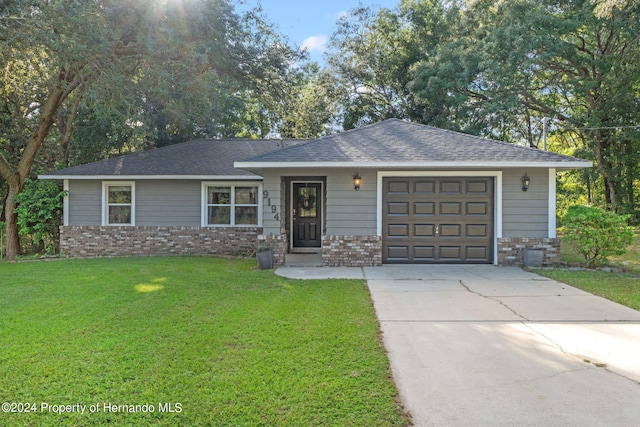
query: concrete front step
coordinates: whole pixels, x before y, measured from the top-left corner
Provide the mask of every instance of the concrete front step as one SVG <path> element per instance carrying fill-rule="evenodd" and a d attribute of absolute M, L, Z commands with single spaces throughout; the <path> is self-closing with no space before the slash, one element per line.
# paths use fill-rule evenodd
<path fill-rule="evenodd" d="M 315 267 L 322 266 L 322 257 L 321 253 L 306 253 L 302 254 L 298 253 L 293 253 L 285 255 L 285 266 L 290 267 Z"/>

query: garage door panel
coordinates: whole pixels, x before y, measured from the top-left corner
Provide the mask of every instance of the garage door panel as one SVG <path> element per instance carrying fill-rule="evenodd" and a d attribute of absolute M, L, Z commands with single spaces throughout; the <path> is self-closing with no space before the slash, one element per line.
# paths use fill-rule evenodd
<path fill-rule="evenodd" d="M 395 246 L 387 246 L 385 255 L 388 260 L 397 261 L 409 261 L 409 249 L 410 249 L 408 245 L 401 245 Z"/>
<path fill-rule="evenodd" d="M 467 215 L 477 215 L 484 216 L 488 215 L 489 211 L 489 203 L 485 202 L 466 202 L 466 211 Z"/>
<path fill-rule="evenodd" d="M 440 193 L 449 194 L 462 194 L 462 182 L 459 180 L 440 180 Z"/>
<path fill-rule="evenodd" d="M 410 183 L 406 180 L 392 180 L 394 181 L 389 181 L 388 186 L 388 193 L 393 194 L 409 194 L 409 187 Z"/>
<path fill-rule="evenodd" d="M 462 249 L 460 246 L 441 246 L 440 249 L 440 257 L 439 257 L 441 261 L 461 261 L 461 257 Z"/>
<path fill-rule="evenodd" d="M 471 261 L 484 261 L 488 256 L 488 248 L 485 246 L 476 247 L 472 246 L 466 246 L 465 249 L 465 256 L 466 260 Z"/>
<path fill-rule="evenodd" d="M 432 178 L 412 177 L 384 177 L 383 182 L 383 263 L 435 263 L 439 262 L 458 263 L 491 263 L 493 259 L 493 177 L 436 177 Z"/>
<path fill-rule="evenodd" d="M 391 215 L 401 215 L 408 216 L 409 214 L 409 202 L 391 202 L 387 204 L 388 208 L 388 214 Z"/>
<path fill-rule="evenodd" d="M 414 216 L 431 216 L 435 215 L 435 202 L 414 202 Z"/>
<path fill-rule="evenodd" d="M 435 232 L 435 224 L 414 224 L 414 237 L 418 238 L 423 237 L 434 237 L 436 233 Z"/>
<path fill-rule="evenodd" d="M 478 193 L 483 194 L 487 194 L 485 193 L 489 192 L 488 186 L 488 182 L 485 180 L 473 180 L 471 179 L 467 181 L 467 194 Z"/>
<path fill-rule="evenodd" d="M 413 261 L 433 261 L 435 258 L 435 246 L 419 246 L 417 245 L 413 247 Z"/>
<path fill-rule="evenodd" d="M 462 226 L 459 224 L 442 224 L 440 227 L 440 237 L 445 238 L 458 238 L 462 237 Z"/>
<path fill-rule="evenodd" d="M 388 224 L 387 231 L 387 235 L 391 238 L 409 238 L 409 224 Z"/>
<path fill-rule="evenodd" d="M 414 193 L 426 194 L 430 194 L 432 195 L 436 193 L 436 180 L 416 180 L 414 186 Z"/>
<path fill-rule="evenodd" d="M 466 237 L 470 238 L 477 237 L 484 238 L 488 237 L 488 226 L 485 224 L 466 224 Z"/>
<path fill-rule="evenodd" d="M 440 206 L 440 215 L 448 215 L 446 216 L 454 215 L 458 216 L 462 214 L 462 202 L 441 202 L 439 208 Z"/>

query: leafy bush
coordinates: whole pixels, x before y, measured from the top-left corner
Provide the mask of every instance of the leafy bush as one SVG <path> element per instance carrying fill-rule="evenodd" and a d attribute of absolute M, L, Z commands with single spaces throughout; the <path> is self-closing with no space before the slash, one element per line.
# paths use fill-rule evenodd
<path fill-rule="evenodd" d="M 60 221 L 62 213 L 63 201 L 66 192 L 61 190 L 57 182 L 46 180 L 27 180 L 24 189 L 15 199 L 18 204 L 17 210 L 19 230 L 20 235 L 29 236 L 37 244 L 41 244 L 47 253 L 55 253 L 57 246 Z"/>
<path fill-rule="evenodd" d="M 629 215 L 622 216 L 602 208 L 575 205 L 568 208 L 563 220 L 564 228 L 564 238 L 574 247 L 576 251 L 584 257 L 588 266 L 593 267 L 600 262 L 606 261 L 607 257 L 613 255 L 621 255 L 625 253 L 627 247 L 632 243 L 633 231 L 628 224 Z"/>

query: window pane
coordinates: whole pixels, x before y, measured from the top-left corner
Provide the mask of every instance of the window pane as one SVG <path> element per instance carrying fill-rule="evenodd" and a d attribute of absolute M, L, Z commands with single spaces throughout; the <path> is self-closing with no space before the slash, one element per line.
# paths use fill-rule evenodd
<path fill-rule="evenodd" d="M 303 218 L 317 218 L 317 196 L 315 187 L 300 187 L 298 190 L 297 200 L 298 212 L 298 217 Z"/>
<path fill-rule="evenodd" d="M 130 186 L 108 186 L 108 199 L 109 203 L 126 204 L 130 204 L 132 201 L 132 192 Z"/>
<path fill-rule="evenodd" d="M 235 192 L 235 204 L 257 204 L 257 197 L 258 187 L 236 187 Z"/>
<path fill-rule="evenodd" d="M 213 225 L 219 224 L 220 225 L 228 225 L 232 222 L 230 217 L 231 211 L 229 206 L 210 206 L 208 209 L 208 224 Z"/>
<path fill-rule="evenodd" d="M 231 204 L 231 187 L 208 187 L 208 204 Z"/>
<path fill-rule="evenodd" d="M 244 206 L 240 207 L 235 207 L 235 224 L 253 225 L 257 225 L 257 207 L 249 206 Z"/>
<path fill-rule="evenodd" d="M 131 206 L 109 206 L 109 224 L 131 224 Z"/>

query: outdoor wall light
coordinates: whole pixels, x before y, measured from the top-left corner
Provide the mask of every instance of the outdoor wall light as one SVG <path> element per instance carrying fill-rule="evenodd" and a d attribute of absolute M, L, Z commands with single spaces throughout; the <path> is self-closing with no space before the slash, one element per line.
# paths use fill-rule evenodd
<path fill-rule="evenodd" d="M 359 190 L 361 185 L 362 179 L 357 172 L 353 177 L 354 188 L 356 191 Z"/>
<path fill-rule="evenodd" d="M 522 191 L 527 191 L 529 187 L 531 180 L 525 172 L 525 175 L 521 178 L 522 184 Z"/>

